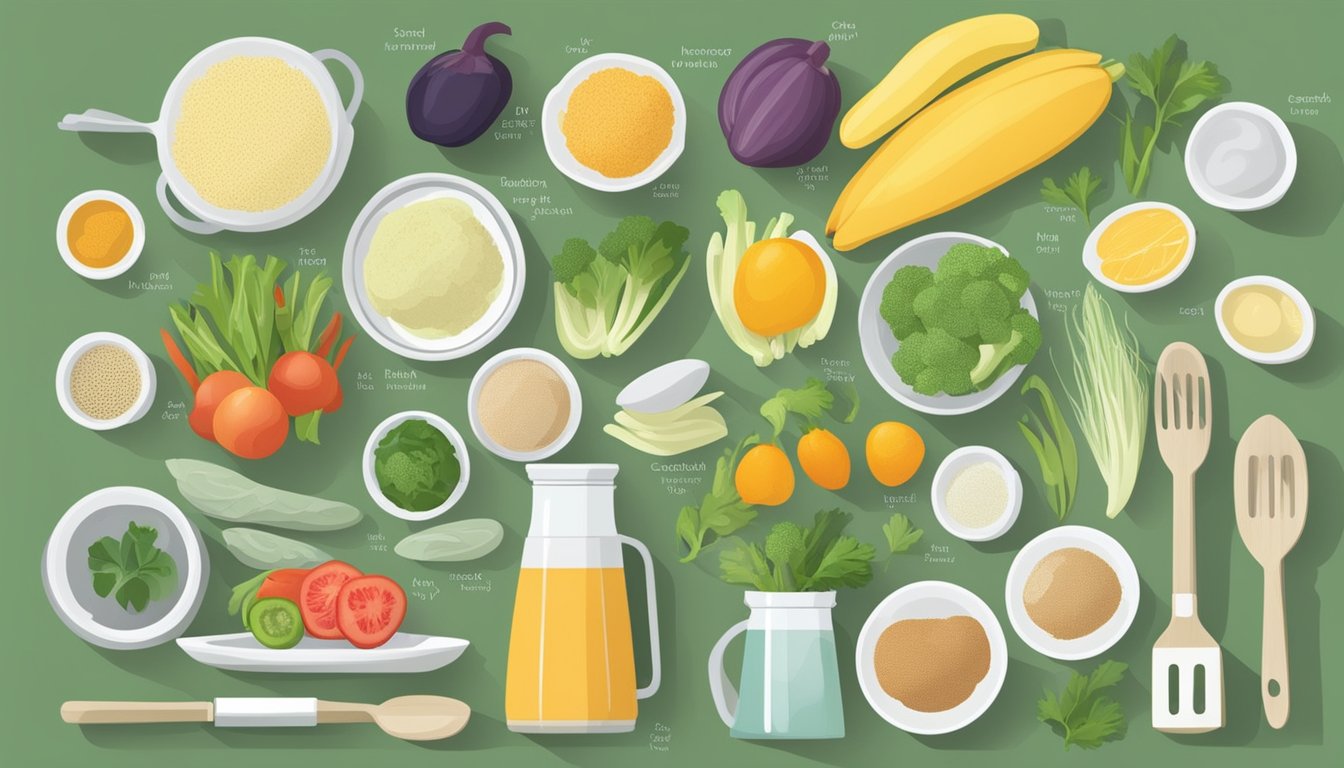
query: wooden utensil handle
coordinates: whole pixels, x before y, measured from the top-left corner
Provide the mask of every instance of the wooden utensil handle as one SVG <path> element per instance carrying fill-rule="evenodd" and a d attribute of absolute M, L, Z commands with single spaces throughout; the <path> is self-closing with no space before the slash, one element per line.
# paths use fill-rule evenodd
<path fill-rule="evenodd" d="M 144 723 L 213 722 L 213 702 L 128 702 L 106 701 L 68 701 L 61 706 L 61 716 L 64 722 L 74 724 L 125 724 Z"/>
<path fill-rule="evenodd" d="M 1193 596 L 1196 592 L 1195 503 L 1194 474 L 1173 474 L 1173 594 L 1177 595 L 1188 594 Z"/>
<path fill-rule="evenodd" d="M 1288 720 L 1290 706 L 1289 667 L 1287 648 L 1282 571 L 1282 561 L 1266 565 L 1264 572 L 1263 626 L 1261 675 L 1263 704 L 1268 724 L 1274 728 L 1282 728 Z"/>

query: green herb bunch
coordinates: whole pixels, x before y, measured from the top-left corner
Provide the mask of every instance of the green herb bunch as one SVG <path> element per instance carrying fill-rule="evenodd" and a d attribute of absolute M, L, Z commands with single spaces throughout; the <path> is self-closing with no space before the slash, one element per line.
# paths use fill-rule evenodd
<path fill-rule="evenodd" d="M 759 591 L 779 592 L 827 591 L 845 587 L 863 587 L 873 578 L 872 563 L 875 556 L 875 548 L 843 533 L 853 516 L 836 509 L 818 511 L 810 529 L 788 521 L 775 524 L 765 539 L 764 546 L 744 543 L 720 555 L 721 576 L 726 583 L 745 585 Z"/>

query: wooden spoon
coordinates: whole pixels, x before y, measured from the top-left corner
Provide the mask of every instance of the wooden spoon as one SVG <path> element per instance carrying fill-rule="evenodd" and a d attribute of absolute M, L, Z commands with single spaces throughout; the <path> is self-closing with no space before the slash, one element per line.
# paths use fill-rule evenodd
<path fill-rule="evenodd" d="M 1274 415 L 1265 415 L 1255 421 L 1244 433 L 1237 446 L 1234 474 L 1234 495 L 1238 528 L 1244 544 L 1264 570 L 1262 657 L 1262 698 L 1268 723 L 1277 730 L 1286 724 L 1290 710 L 1289 671 L 1283 589 L 1283 559 L 1296 543 L 1305 525 L 1308 495 L 1306 458 L 1301 445 L 1287 426 Z"/>

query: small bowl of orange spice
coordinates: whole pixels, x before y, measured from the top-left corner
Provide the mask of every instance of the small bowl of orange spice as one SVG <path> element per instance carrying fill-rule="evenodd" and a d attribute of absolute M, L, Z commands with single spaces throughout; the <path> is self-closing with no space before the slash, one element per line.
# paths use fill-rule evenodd
<path fill-rule="evenodd" d="M 609 53 L 589 57 L 572 68 L 549 93 L 543 105 L 542 134 L 548 155 L 557 169 L 573 180 L 594 190 L 613 192 L 633 189 L 649 184 L 665 173 L 683 152 L 685 141 L 686 109 L 680 90 L 665 70 L 649 60 L 624 54 Z"/>
<path fill-rule="evenodd" d="M 66 264 L 76 273 L 89 279 L 106 280 L 123 274 L 138 260 L 144 245 L 145 229 L 143 217 L 135 205 L 123 195 L 107 190 L 91 190 L 75 197 L 63 209 L 58 220 L 56 236 L 59 251 Z"/>

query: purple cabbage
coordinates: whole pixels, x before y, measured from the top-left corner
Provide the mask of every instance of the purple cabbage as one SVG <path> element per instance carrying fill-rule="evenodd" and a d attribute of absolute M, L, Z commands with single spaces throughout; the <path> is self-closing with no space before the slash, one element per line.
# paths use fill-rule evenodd
<path fill-rule="evenodd" d="M 755 167 L 787 167 L 801 165 L 814 159 L 827 144 L 839 112 L 841 97 L 838 79 L 825 65 L 830 52 L 828 43 L 794 38 L 782 38 L 765 43 L 748 54 L 729 75 L 720 96 L 718 112 L 720 124 L 732 154 L 740 163 Z"/>
<path fill-rule="evenodd" d="M 476 27 L 467 37 L 461 49 L 440 54 L 429 61 L 414 75 L 408 88 L 406 100 L 407 119 L 412 132 L 423 140 L 446 147 L 457 147 L 470 143 L 487 131 L 506 106 L 512 92 L 512 74 L 501 61 L 484 51 L 486 39 L 496 34 L 511 34 L 510 27 L 500 22 L 489 22 Z"/>

